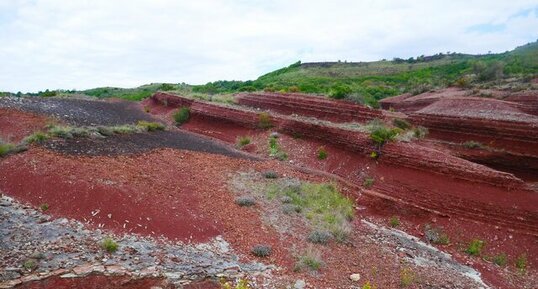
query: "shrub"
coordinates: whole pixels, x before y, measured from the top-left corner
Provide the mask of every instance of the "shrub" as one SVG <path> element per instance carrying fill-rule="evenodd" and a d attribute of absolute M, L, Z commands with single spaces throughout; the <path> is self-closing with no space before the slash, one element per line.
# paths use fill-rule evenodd
<path fill-rule="evenodd" d="M 43 132 L 36 132 L 31 135 L 24 138 L 23 142 L 27 144 L 37 143 L 40 144 L 44 143 L 48 138 L 49 138 L 47 134 Z"/>
<path fill-rule="evenodd" d="M 165 126 L 163 124 L 156 122 L 138 121 L 137 126 L 142 129 L 148 131 L 153 131 L 164 130 L 165 128 Z"/>
<path fill-rule="evenodd" d="M 407 129 L 411 128 L 411 124 L 407 121 L 403 119 L 394 119 L 393 121 L 393 125 L 403 130 L 407 130 Z"/>
<path fill-rule="evenodd" d="M 520 270 L 522 272 L 526 271 L 527 267 L 527 263 L 528 263 L 526 254 L 522 254 L 518 256 L 515 263 L 516 268 Z"/>
<path fill-rule="evenodd" d="M 259 257 L 265 257 L 270 256 L 272 252 L 272 248 L 270 246 L 266 245 L 255 245 L 251 250 L 251 252 L 254 256 Z"/>
<path fill-rule="evenodd" d="M 290 92 L 295 93 L 300 91 L 299 87 L 295 86 L 291 86 L 288 88 L 288 92 Z"/>
<path fill-rule="evenodd" d="M 140 131 L 140 128 L 136 126 L 132 125 L 120 125 L 116 126 L 110 127 L 110 129 L 113 133 L 120 134 L 127 134 L 136 133 Z M 102 130 L 97 130 L 101 133 Z"/>
<path fill-rule="evenodd" d="M 34 259 L 28 259 L 26 260 L 25 260 L 23 264 L 22 263 L 23 268 L 29 271 L 31 271 L 35 270 L 38 266 L 37 261 Z"/>
<path fill-rule="evenodd" d="M 400 225 L 400 221 L 398 217 L 396 216 L 392 216 L 389 221 L 389 225 L 394 228 L 398 227 Z"/>
<path fill-rule="evenodd" d="M 285 161 L 288 157 L 286 153 L 281 150 L 279 145 L 278 142 L 277 137 L 273 136 L 272 135 L 269 139 L 269 155 L 283 161 L 284 159 Z"/>
<path fill-rule="evenodd" d="M 408 268 L 404 268 L 404 269 L 400 271 L 400 283 L 402 287 L 407 287 L 411 285 L 414 281 L 415 280 L 415 276 L 414 272 L 410 269 Z"/>
<path fill-rule="evenodd" d="M 98 126 L 97 128 L 97 132 L 102 135 L 105 136 L 112 136 L 114 133 L 113 129 L 109 127 L 103 126 Z"/>
<path fill-rule="evenodd" d="M 244 197 L 239 197 L 235 199 L 235 203 L 240 206 L 243 207 L 248 207 L 253 206 L 256 204 L 256 200 L 254 198 L 247 196 L 242 196 Z"/>
<path fill-rule="evenodd" d="M 479 239 L 473 239 L 470 243 L 467 249 L 466 248 L 466 253 L 473 256 L 479 256 L 481 253 L 485 245 L 485 242 Z"/>
<path fill-rule="evenodd" d="M 345 85 L 335 85 L 330 89 L 329 93 L 329 97 L 331 98 L 338 99 L 342 99 L 348 96 L 352 93 L 352 89 L 349 86 Z"/>
<path fill-rule="evenodd" d="M 0 157 L 2 157 L 9 154 L 10 153 L 15 149 L 15 146 L 13 144 L 5 143 L 0 143 Z"/>
<path fill-rule="evenodd" d="M 507 256 L 504 252 L 493 257 L 493 262 L 497 265 L 503 267 L 507 264 Z"/>
<path fill-rule="evenodd" d="M 317 158 L 320 160 L 324 160 L 328 157 L 328 153 L 324 147 L 320 147 L 319 149 L 318 147 L 318 151 Z"/>
<path fill-rule="evenodd" d="M 263 112 L 258 114 L 258 127 L 262 129 L 267 129 L 273 127 L 273 125 L 270 116 L 267 112 Z"/>
<path fill-rule="evenodd" d="M 49 135 L 51 135 L 53 137 L 57 137 L 66 139 L 71 138 L 73 137 L 72 130 L 72 128 L 67 126 L 52 126 L 49 130 Z"/>
<path fill-rule="evenodd" d="M 332 237 L 332 234 L 328 232 L 324 231 L 319 231 L 317 230 L 310 233 L 307 239 L 309 242 L 317 244 L 322 244 L 324 245 L 328 243 Z"/>
<path fill-rule="evenodd" d="M 49 209 L 49 205 L 46 203 L 44 203 L 39 206 L 39 208 L 42 209 L 40 210 L 44 212 L 48 210 Z"/>
<path fill-rule="evenodd" d="M 467 141 L 461 144 L 466 148 L 471 149 L 475 149 L 482 148 L 485 146 L 479 142 L 470 140 L 472 141 Z"/>
<path fill-rule="evenodd" d="M 283 213 L 287 214 L 288 215 L 295 213 L 300 213 L 302 212 L 302 208 L 299 206 L 292 204 L 287 203 L 283 205 L 282 208 Z"/>
<path fill-rule="evenodd" d="M 112 238 L 108 237 L 104 239 L 101 244 L 101 247 L 107 251 L 107 252 L 112 253 L 116 252 L 118 248 L 118 245 Z"/>
<path fill-rule="evenodd" d="M 443 230 L 442 228 L 438 227 L 433 227 L 428 224 L 425 225 L 424 233 L 426 240 L 431 243 L 436 244 L 442 245 L 446 245 L 450 243 L 450 240 L 448 236 Z"/>
<path fill-rule="evenodd" d="M 426 127 L 420 126 L 418 126 L 413 129 L 414 135 L 417 139 L 423 139 L 428 133 L 428 129 Z"/>
<path fill-rule="evenodd" d="M 367 188 L 371 188 L 374 184 L 375 180 L 374 178 L 365 178 L 363 182 L 363 187 Z"/>
<path fill-rule="evenodd" d="M 266 178 L 270 179 L 274 179 L 278 178 L 278 174 L 274 171 L 270 170 L 263 172 L 263 176 Z"/>
<path fill-rule="evenodd" d="M 251 139 L 247 136 L 240 136 L 242 137 L 238 137 L 237 142 L 237 146 L 241 148 L 242 147 L 251 143 Z"/>
<path fill-rule="evenodd" d="M 398 132 L 399 131 L 395 129 L 391 129 L 384 126 L 382 126 L 374 129 L 370 134 L 370 138 L 376 145 L 381 146 L 385 144 L 387 142 L 392 140 L 397 136 Z"/>
<path fill-rule="evenodd" d="M 186 122 L 190 117 L 190 108 L 186 107 L 181 107 L 180 109 L 173 114 L 173 118 L 176 124 L 179 125 L 180 125 Z"/>
<path fill-rule="evenodd" d="M 321 256 L 321 252 L 310 245 L 306 250 L 303 255 L 299 256 L 298 260 L 295 266 L 295 271 L 301 271 L 306 268 L 310 270 L 315 271 L 319 270 L 323 265 L 323 262 Z"/>

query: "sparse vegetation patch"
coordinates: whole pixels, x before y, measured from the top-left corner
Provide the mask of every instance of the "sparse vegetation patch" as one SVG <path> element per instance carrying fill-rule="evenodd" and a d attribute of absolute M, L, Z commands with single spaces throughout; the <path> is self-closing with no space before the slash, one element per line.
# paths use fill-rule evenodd
<path fill-rule="evenodd" d="M 485 245 L 485 242 L 479 239 L 473 239 L 470 243 L 466 250 L 466 253 L 473 256 L 479 256 L 482 252 L 483 249 Z"/>
<path fill-rule="evenodd" d="M 254 256 L 259 257 L 266 257 L 270 256 L 272 252 L 272 248 L 270 246 L 266 245 L 255 245 L 251 250 L 251 252 Z"/>
<path fill-rule="evenodd" d="M 181 107 L 180 109 L 176 111 L 173 115 L 173 118 L 175 122 L 177 125 L 181 125 L 187 121 L 190 117 L 190 108 L 186 107 Z"/>
<path fill-rule="evenodd" d="M 119 246 L 118 245 L 112 238 L 108 237 L 102 241 L 101 246 L 104 249 L 108 252 L 111 253 L 113 253 L 117 251 Z"/>

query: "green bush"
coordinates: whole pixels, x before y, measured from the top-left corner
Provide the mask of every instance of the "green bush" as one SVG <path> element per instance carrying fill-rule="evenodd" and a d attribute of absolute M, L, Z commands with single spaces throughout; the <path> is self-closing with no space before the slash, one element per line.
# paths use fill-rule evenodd
<path fill-rule="evenodd" d="M 15 146 L 13 144 L 5 143 L 0 143 L 0 157 L 2 157 L 9 154 L 10 153 L 15 149 Z"/>
<path fill-rule="evenodd" d="M 414 135 L 417 139 L 423 139 L 428 133 L 428 129 L 426 127 L 420 126 L 418 126 L 413 129 Z"/>
<path fill-rule="evenodd" d="M 118 245 L 112 238 L 108 237 L 104 239 L 101 244 L 101 247 L 107 251 L 107 252 L 112 253 L 116 252 L 119 246 Z"/>
<path fill-rule="evenodd" d="M 376 145 L 381 146 L 383 145 L 387 142 L 392 140 L 398 135 L 398 131 L 397 129 L 393 129 L 382 126 L 374 129 L 370 134 L 370 138 Z"/>
<path fill-rule="evenodd" d="M 163 130 L 165 129 L 165 125 L 162 124 L 157 122 L 139 121 L 138 120 L 137 126 L 142 129 L 149 132 L 154 131 Z"/>
<path fill-rule="evenodd" d="M 57 137 L 66 139 L 71 138 L 73 138 L 72 129 L 71 127 L 65 126 L 52 126 L 48 131 L 49 135 L 53 137 Z"/>
<path fill-rule="evenodd" d="M 309 246 L 306 250 L 303 254 L 304 255 L 299 256 L 299 257 L 294 269 L 296 271 L 301 271 L 304 269 L 308 269 L 312 271 L 316 271 L 320 269 L 323 265 L 323 262 L 321 256 L 321 252 L 313 247 Z"/>
<path fill-rule="evenodd" d="M 481 253 L 485 245 L 485 242 L 481 240 L 477 239 L 475 239 L 471 241 L 467 249 L 466 248 L 466 253 L 473 256 L 479 256 Z"/>
<path fill-rule="evenodd" d="M 528 261 L 527 260 L 527 255 L 525 254 L 521 254 L 523 255 L 518 256 L 515 263 L 516 268 L 520 270 L 522 272 L 526 271 L 528 264 L 527 266 Z"/>
<path fill-rule="evenodd" d="M 329 93 L 329 97 L 336 99 L 342 99 L 348 96 L 352 93 L 352 89 L 348 86 L 339 84 L 341 85 L 335 85 L 330 89 Z"/>
<path fill-rule="evenodd" d="M 273 125 L 270 116 L 267 112 L 263 112 L 258 114 L 258 127 L 262 129 L 267 129 L 273 127 Z"/>
<path fill-rule="evenodd" d="M 255 245 L 251 250 L 251 252 L 254 256 L 259 257 L 266 257 L 270 256 L 272 252 L 272 248 L 270 246 L 266 245 Z"/>
<path fill-rule="evenodd" d="M 324 160 L 328 157 L 328 153 L 324 147 L 320 147 L 319 149 L 318 147 L 317 158 L 320 160 Z"/>
<path fill-rule="evenodd" d="M 23 139 L 23 143 L 30 144 L 36 143 L 41 144 L 45 142 L 49 137 L 46 133 L 42 132 L 36 132 L 31 135 L 26 137 Z"/>
<path fill-rule="evenodd" d="M 493 257 L 493 262 L 497 265 L 503 267 L 507 264 L 508 260 L 507 256 L 504 252 Z"/>
<path fill-rule="evenodd" d="M 237 142 L 237 146 L 241 148 L 242 147 L 247 145 L 251 143 L 251 139 L 247 136 L 240 136 L 242 137 L 238 137 Z"/>
<path fill-rule="evenodd" d="M 118 134 L 128 134 L 140 132 L 140 128 L 136 126 L 132 125 L 120 125 L 116 126 L 110 127 L 110 129 L 113 133 Z M 98 129 L 99 132 L 104 131 Z"/>
<path fill-rule="evenodd" d="M 173 114 L 173 118 L 177 125 L 180 125 L 186 122 L 190 117 L 190 108 L 186 107 L 181 107 L 180 109 Z"/>
<path fill-rule="evenodd" d="M 371 188 L 374 184 L 375 180 L 374 178 L 365 178 L 363 182 L 363 187 L 367 188 Z"/>
<path fill-rule="evenodd" d="M 49 205 L 46 203 L 44 203 L 39 206 L 40 210 L 44 212 L 48 210 L 49 209 Z"/>
<path fill-rule="evenodd" d="M 36 269 L 38 266 L 38 264 L 36 260 L 34 259 L 26 259 L 22 265 L 22 267 L 28 271 L 32 271 Z"/>
<path fill-rule="evenodd" d="M 403 119 L 394 119 L 393 121 L 393 125 L 403 130 L 406 130 L 411 128 L 412 127 L 410 123 L 407 121 Z"/>
<path fill-rule="evenodd" d="M 396 216 L 392 216 L 389 221 L 389 225 L 394 228 L 398 227 L 400 225 L 400 221 L 398 217 Z"/>

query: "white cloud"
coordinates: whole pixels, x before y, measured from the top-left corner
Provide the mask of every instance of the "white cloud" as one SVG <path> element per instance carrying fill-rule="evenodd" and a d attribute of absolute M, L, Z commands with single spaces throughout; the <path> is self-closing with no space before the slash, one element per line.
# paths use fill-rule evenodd
<path fill-rule="evenodd" d="M 407 1 L 304 1 L 259 1 L 212 1 L 208 0 L 186 1 L 162 0 L 31 0 L 0 0 L 0 91 L 34 91 L 48 88 L 81 89 L 99 86 L 117 86 L 130 87 L 152 82 L 176 82 L 203 83 L 220 79 L 253 79 L 264 73 L 296 61 L 331 61 L 338 60 L 361 61 L 397 57 L 406 57 L 450 51 L 473 53 L 500 52 L 537 39 L 538 11 L 535 1 Z M 492 25 L 504 28 L 497 31 L 480 32 L 469 28 L 478 25 Z"/>

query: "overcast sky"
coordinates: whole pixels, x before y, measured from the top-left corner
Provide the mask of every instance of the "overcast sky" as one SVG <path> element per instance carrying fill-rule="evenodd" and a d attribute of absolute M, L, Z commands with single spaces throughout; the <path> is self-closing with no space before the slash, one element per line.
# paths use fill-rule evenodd
<path fill-rule="evenodd" d="M 48 89 L 83 89 L 101 86 L 133 87 L 152 82 L 163 82 L 200 84 L 221 79 L 232 80 L 248 80 L 299 60 L 304 62 L 345 60 L 352 61 L 370 61 L 385 58 L 418 56 L 450 51 L 470 53 L 502 52 L 538 39 L 538 7 L 536 0 L 486 1 L 433 1 L 330 0 L 326 1 L 308 0 L 238 0 L 234 1 L 172 0 L 0 0 L 0 91 L 34 91 Z"/>

